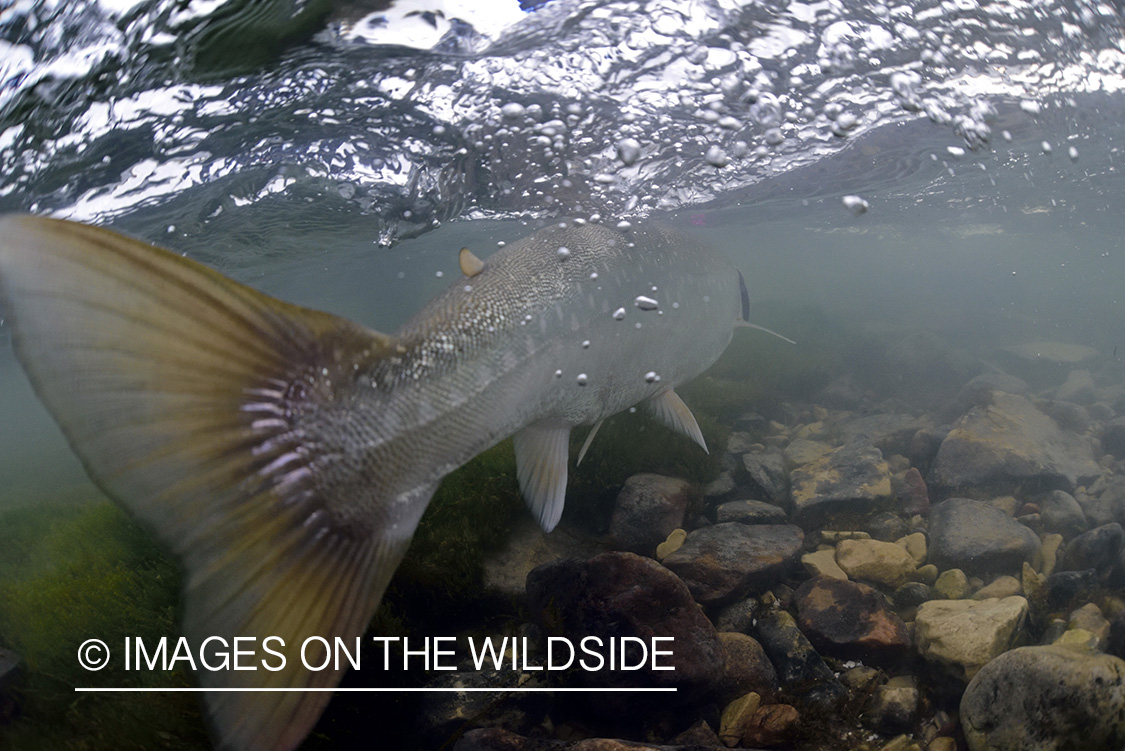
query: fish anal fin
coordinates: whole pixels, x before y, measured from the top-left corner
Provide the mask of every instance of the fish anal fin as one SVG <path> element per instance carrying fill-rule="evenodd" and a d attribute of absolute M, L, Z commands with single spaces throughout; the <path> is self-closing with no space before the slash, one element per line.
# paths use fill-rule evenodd
<path fill-rule="evenodd" d="M 525 427 L 513 436 L 514 442 L 518 481 L 526 503 L 545 531 L 552 531 L 560 519 L 564 505 L 568 473 L 568 458 L 570 426 L 536 423 Z"/>
<path fill-rule="evenodd" d="M 709 453 L 700 429 L 696 420 L 688 407 L 673 390 L 669 389 L 648 399 L 644 403 L 648 408 L 663 424 L 688 437 Z"/>

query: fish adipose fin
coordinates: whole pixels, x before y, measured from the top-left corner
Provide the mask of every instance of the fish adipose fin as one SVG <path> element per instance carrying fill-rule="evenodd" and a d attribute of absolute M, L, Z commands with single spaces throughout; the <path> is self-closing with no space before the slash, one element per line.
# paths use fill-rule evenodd
<path fill-rule="evenodd" d="M 333 316 L 285 304 L 234 282 L 192 261 L 103 229 L 45 218 L 11 216 L 0 219 L 0 298 L 12 324 L 14 346 L 35 387 L 96 483 L 150 526 L 179 557 L 184 568 L 184 631 L 194 652 L 209 637 L 220 637 L 205 654 L 211 665 L 220 664 L 220 651 L 252 650 L 240 660 L 256 670 L 197 670 L 204 688 L 334 688 L 348 663 L 311 672 L 302 666 L 301 647 L 307 637 L 341 638 L 353 652 L 406 548 L 433 487 L 420 488 L 392 509 L 343 516 L 342 506 L 368 490 L 341 486 L 340 449 L 317 432 L 308 417 L 330 407 L 354 374 L 394 346 L 390 338 Z M 291 750 L 307 735 L 329 700 L 330 692 L 205 692 L 207 713 L 220 748 L 261 751 Z M 326 659 L 323 647 L 313 641 L 304 658 L 314 666 Z M 347 421 L 347 411 L 337 406 L 336 420 Z"/>
<path fill-rule="evenodd" d="M 667 426 L 691 439 L 708 453 L 708 449 L 697 422 L 690 410 L 682 400 L 673 390 L 669 389 L 643 402 L 657 418 Z"/>
<path fill-rule="evenodd" d="M 555 528 L 563 511 L 568 474 L 569 425 L 533 424 L 527 426 L 513 436 L 519 486 L 529 508 L 545 531 L 550 532 Z"/>

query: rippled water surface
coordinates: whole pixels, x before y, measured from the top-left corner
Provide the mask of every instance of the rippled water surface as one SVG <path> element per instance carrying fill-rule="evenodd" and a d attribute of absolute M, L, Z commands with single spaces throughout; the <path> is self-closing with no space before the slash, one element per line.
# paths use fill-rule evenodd
<path fill-rule="evenodd" d="M 0 0 L 0 212 L 30 211 L 103 224 L 176 250 L 272 294 L 390 331 L 458 274 L 456 251 L 466 245 L 482 256 L 536 228 L 567 217 L 615 224 L 655 217 L 725 250 L 745 274 L 755 320 L 816 349 L 818 326 L 856 336 L 844 362 L 907 412 L 935 411 L 964 384 L 944 378 L 957 358 L 1025 377 L 1034 389 L 1054 388 L 1070 366 L 1019 353 L 1026 345 L 1080 345 L 1094 352 L 1083 363 L 1104 385 L 1125 382 L 1125 23 L 1119 3 L 1088 0 L 929 0 L 911 3 L 702 0 L 562 0 L 492 3 L 354 0 L 169 2 L 162 0 Z M 45 493 L 81 501 L 85 476 L 14 362 L 5 327 L 0 322 L 0 508 L 27 505 Z M 757 333 L 736 332 L 737 368 L 754 368 Z M 928 360 L 935 347 L 894 347 L 921 332 L 941 343 L 941 363 Z M 809 387 L 828 385 L 835 373 L 817 372 Z"/>

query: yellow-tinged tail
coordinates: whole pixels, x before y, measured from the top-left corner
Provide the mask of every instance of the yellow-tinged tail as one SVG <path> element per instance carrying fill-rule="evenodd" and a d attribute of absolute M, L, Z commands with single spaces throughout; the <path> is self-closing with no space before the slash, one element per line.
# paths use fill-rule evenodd
<path fill-rule="evenodd" d="M 413 533 L 413 524 L 344 513 L 338 448 L 306 431 L 301 417 L 331 403 L 363 367 L 393 346 L 390 338 L 330 315 L 285 304 L 236 283 L 199 264 L 106 230 L 64 221 L 24 216 L 0 217 L 0 299 L 11 323 L 15 348 L 36 389 L 97 484 L 148 524 L 181 559 L 185 570 L 184 631 L 194 650 L 208 637 L 253 637 L 258 670 L 196 673 L 204 687 L 329 688 L 339 683 L 340 670 L 307 671 L 301 664 L 299 649 L 306 636 L 344 637 L 350 646 L 365 628 Z M 306 736 L 330 698 L 327 692 L 208 692 L 205 705 L 220 747 L 234 749 L 291 750 Z M 263 669 L 263 640 L 271 635 L 284 639 L 285 668 L 275 671 Z M 309 663 L 320 663 L 323 653 L 308 651 Z"/>

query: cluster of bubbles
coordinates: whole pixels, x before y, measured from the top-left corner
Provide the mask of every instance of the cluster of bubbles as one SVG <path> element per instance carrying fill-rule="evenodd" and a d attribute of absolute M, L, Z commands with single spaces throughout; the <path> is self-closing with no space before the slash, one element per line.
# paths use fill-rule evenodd
<path fill-rule="evenodd" d="M 159 0 L 108 3 L 48 1 L 7 5 L 0 18 L 0 210 L 49 210 L 85 219 L 103 219 L 160 203 L 178 228 L 277 200 L 367 215 L 382 244 L 460 216 L 636 216 L 715 201 L 830 156 L 874 129 L 921 119 L 934 123 L 970 153 L 996 140 L 998 114 L 1015 101 L 1026 112 L 1064 104 L 1071 95 L 1118 85 L 1125 68 L 1122 12 L 1116 4 L 1089 0 L 863 3 L 725 0 L 555 0 L 496 24 L 418 12 L 400 17 L 348 3 L 227 0 L 202 6 Z M 395 46 L 395 23 L 431 26 L 435 33 L 414 47 Z M 186 195 L 204 196 L 179 211 L 167 206 Z M 858 195 L 844 201 L 854 213 L 867 209 Z"/>

